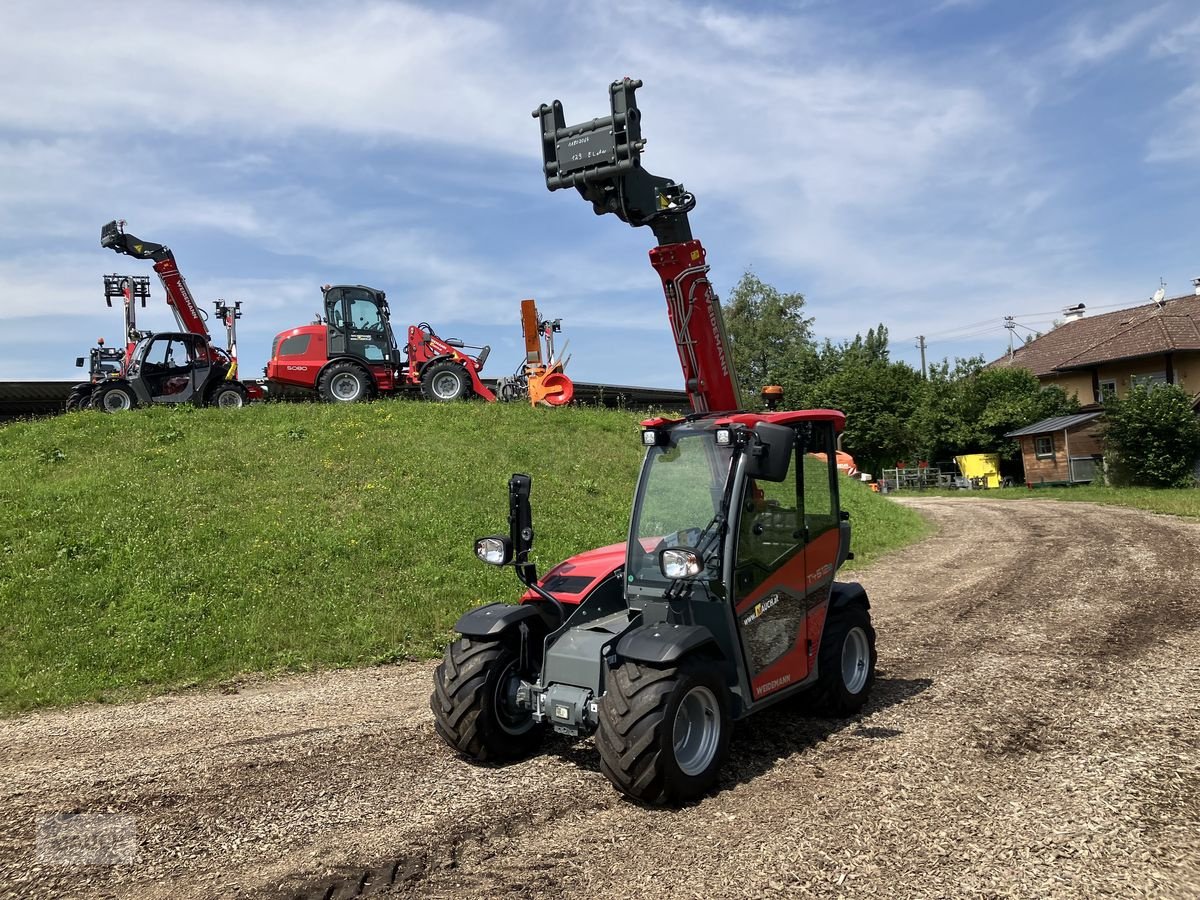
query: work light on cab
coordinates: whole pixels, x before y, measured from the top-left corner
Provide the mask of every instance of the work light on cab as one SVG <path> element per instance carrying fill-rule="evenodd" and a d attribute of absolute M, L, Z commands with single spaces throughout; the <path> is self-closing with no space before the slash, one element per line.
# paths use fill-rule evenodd
<path fill-rule="evenodd" d="M 502 566 L 507 565 L 512 559 L 512 546 L 511 541 L 507 536 L 498 535 L 477 539 L 475 543 L 475 553 L 480 560 L 491 565 Z"/>

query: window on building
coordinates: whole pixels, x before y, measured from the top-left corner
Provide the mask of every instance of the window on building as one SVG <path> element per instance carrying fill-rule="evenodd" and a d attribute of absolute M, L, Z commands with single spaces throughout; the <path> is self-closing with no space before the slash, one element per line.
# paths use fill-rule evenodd
<path fill-rule="evenodd" d="M 1038 459 L 1052 458 L 1054 455 L 1054 449 L 1052 436 L 1048 435 L 1034 437 L 1034 444 L 1035 454 Z"/>
<path fill-rule="evenodd" d="M 1130 379 L 1132 389 L 1140 386 L 1151 387 L 1158 385 L 1167 383 L 1165 372 L 1151 373 L 1132 375 Z"/>
<path fill-rule="evenodd" d="M 1099 382 L 1099 394 L 1097 399 L 1100 403 L 1116 397 L 1116 380 L 1103 380 Z"/>

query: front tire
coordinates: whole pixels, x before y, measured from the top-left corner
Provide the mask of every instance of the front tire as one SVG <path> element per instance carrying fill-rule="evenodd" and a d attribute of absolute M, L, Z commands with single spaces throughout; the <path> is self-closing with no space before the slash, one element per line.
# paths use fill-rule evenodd
<path fill-rule="evenodd" d="M 125 411 L 134 409 L 137 404 L 135 395 L 131 387 L 126 384 L 118 383 L 111 383 L 100 386 L 93 392 L 91 400 L 91 408 L 107 413 Z"/>
<path fill-rule="evenodd" d="M 732 729 L 727 688 L 711 668 L 700 665 L 699 660 L 684 660 L 679 666 L 656 668 L 628 661 L 610 674 L 604 695 L 600 701 L 596 744 L 600 754 L 602 771 L 619 791 L 644 804 L 683 804 L 699 798 L 713 786 L 727 754 Z"/>
<path fill-rule="evenodd" d="M 370 398 L 372 387 L 370 375 L 360 366 L 350 362 L 339 362 L 329 366 L 321 374 L 318 385 L 318 394 L 324 402 L 351 403 L 364 401 Z"/>
<path fill-rule="evenodd" d="M 421 376 L 421 391 L 427 399 L 439 402 L 451 402 L 469 397 L 471 393 L 471 383 L 468 373 L 461 364 L 448 360 L 442 360 L 428 365 Z"/>
<path fill-rule="evenodd" d="M 531 711 L 521 709 L 515 705 L 515 692 L 520 679 L 517 669 L 519 660 L 517 652 L 502 641 L 483 641 L 461 638 L 448 646 L 444 660 L 436 669 L 430 703 L 436 731 L 450 747 L 469 759 L 479 762 L 522 758 L 535 751 L 543 739 L 545 728 L 533 719 Z"/>
<path fill-rule="evenodd" d="M 227 409 L 234 409 L 246 406 L 249 402 L 248 392 L 240 382 L 228 381 L 220 384 L 213 390 L 209 398 L 209 406 Z"/>
<path fill-rule="evenodd" d="M 874 681 L 877 658 L 875 646 L 875 632 L 872 626 L 868 609 L 856 603 L 846 607 L 830 610 L 825 626 L 818 657 L 818 680 L 814 689 L 813 706 L 818 714 L 831 717 L 845 717 L 858 713 L 865 704 Z"/>

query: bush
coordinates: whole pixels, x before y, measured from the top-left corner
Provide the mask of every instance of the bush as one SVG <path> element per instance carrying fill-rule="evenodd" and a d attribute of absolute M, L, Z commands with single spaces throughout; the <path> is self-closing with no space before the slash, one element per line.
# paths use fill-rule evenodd
<path fill-rule="evenodd" d="M 1106 405 L 1107 424 L 1105 436 L 1110 448 L 1116 455 L 1123 473 L 1132 484 L 1155 487 L 1183 487 L 1195 484 L 1194 471 L 1196 459 L 1200 452 L 1200 421 L 1192 407 L 1193 399 L 1176 385 L 1159 385 L 1151 387 L 1139 386 L 1122 400 L 1111 399 Z"/>

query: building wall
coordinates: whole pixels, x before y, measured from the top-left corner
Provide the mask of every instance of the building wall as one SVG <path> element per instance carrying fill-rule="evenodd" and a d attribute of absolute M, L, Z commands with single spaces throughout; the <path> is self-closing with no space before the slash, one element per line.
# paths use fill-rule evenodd
<path fill-rule="evenodd" d="M 1067 372 L 1058 374 L 1039 376 L 1039 381 L 1043 387 L 1056 386 L 1061 387 L 1068 396 L 1075 396 L 1081 404 L 1091 403 L 1093 394 L 1092 381 L 1090 372 Z"/>
<path fill-rule="evenodd" d="M 1068 444 L 1070 457 L 1075 458 L 1103 455 L 1103 448 L 1100 436 L 1103 426 L 1095 420 L 1069 430 L 1064 440 L 1064 432 L 1060 430 L 1051 434 L 1054 444 L 1054 454 L 1052 458 L 1038 459 L 1036 453 L 1034 439 L 1040 435 L 1020 437 L 1020 444 L 1026 483 L 1052 482 L 1070 481 L 1070 470 L 1068 458 Z"/>
<path fill-rule="evenodd" d="M 1183 389 L 1193 396 L 1200 393 L 1200 353 L 1194 352 L 1176 353 L 1174 359 L 1176 381 Z"/>
<path fill-rule="evenodd" d="M 1158 355 L 1141 359 L 1121 361 L 1104 364 L 1098 367 L 1098 381 L 1116 381 L 1117 397 L 1124 398 L 1131 391 L 1131 376 L 1166 372 L 1165 356 Z M 1074 396 L 1084 405 L 1095 402 L 1091 371 L 1071 371 L 1039 376 L 1039 381 L 1045 387 L 1056 385 L 1060 387 L 1070 396 Z M 1200 352 L 1188 352 L 1175 353 L 1173 357 L 1174 382 L 1193 395 L 1200 393 Z"/>

